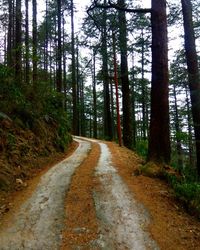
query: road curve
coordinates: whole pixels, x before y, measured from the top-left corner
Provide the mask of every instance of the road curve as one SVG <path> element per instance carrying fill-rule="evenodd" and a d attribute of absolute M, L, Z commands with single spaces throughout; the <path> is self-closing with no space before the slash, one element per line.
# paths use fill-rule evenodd
<path fill-rule="evenodd" d="M 2 230 L 4 231 L 0 233 L 0 250 L 21 250 L 25 249 L 40 250 L 44 249 L 47 250 L 55 250 L 59 249 L 62 240 L 61 237 L 61 233 L 63 226 L 65 213 L 64 208 L 64 203 L 67 190 L 68 190 L 71 178 L 75 170 L 83 161 L 87 156 L 91 148 L 91 143 L 83 140 L 76 139 L 79 143 L 79 145 L 75 152 L 68 158 L 51 168 L 41 179 L 40 183 L 30 199 L 27 200 L 13 219 L 12 224 Z"/>

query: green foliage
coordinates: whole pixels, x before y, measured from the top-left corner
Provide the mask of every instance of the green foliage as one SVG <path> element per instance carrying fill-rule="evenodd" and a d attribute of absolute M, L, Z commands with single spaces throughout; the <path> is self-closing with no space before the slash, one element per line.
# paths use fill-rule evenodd
<path fill-rule="evenodd" d="M 148 141 L 146 140 L 138 140 L 136 143 L 136 147 L 135 149 L 138 154 L 143 157 L 146 158 L 148 151 Z"/>
<path fill-rule="evenodd" d="M 200 184 L 198 183 L 177 183 L 175 187 L 175 191 L 177 195 L 178 196 L 184 198 L 186 201 L 191 200 L 199 200 L 199 206 L 200 204 Z"/>
<path fill-rule="evenodd" d="M 45 135 L 45 133 L 40 132 L 41 128 L 45 129 L 45 126 L 41 126 L 41 122 L 53 125 L 56 130 L 57 139 L 55 143 L 54 141 L 56 147 L 62 150 L 65 150 L 71 140 L 71 136 L 69 134 L 69 126 L 66 112 L 63 110 L 63 106 L 64 100 L 63 94 L 59 93 L 52 89 L 48 82 L 40 81 L 36 87 L 31 84 L 29 85 L 22 84 L 20 85 L 15 82 L 13 72 L 9 70 L 5 66 L 0 64 L 0 106 L 1 108 L 0 113 L 3 120 L 6 116 L 13 120 L 16 125 L 24 129 L 28 128 L 32 130 L 37 136 L 41 137 Z M 9 133 L 8 136 L 9 145 L 14 145 L 13 138 Z"/>
<path fill-rule="evenodd" d="M 184 205 L 188 210 L 189 212 L 193 214 L 197 214 L 200 219 L 200 184 L 197 180 L 196 173 L 190 168 L 188 167 L 183 170 L 182 171 L 182 178 L 179 177 L 179 178 L 174 175 L 167 174 L 167 178 L 169 182 L 172 186 L 174 190 L 176 196 Z"/>

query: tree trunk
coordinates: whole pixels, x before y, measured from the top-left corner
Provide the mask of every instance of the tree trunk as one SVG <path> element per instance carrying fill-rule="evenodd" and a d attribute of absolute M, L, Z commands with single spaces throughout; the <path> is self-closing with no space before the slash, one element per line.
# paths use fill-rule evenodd
<path fill-rule="evenodd" d="M 191 1 L 189 0 L 181 0 L 182 4 L 183 17 L 184 23 L 185 47 L 186 56 L 188 72 L 188 76 L 190 93 L 191 98 L 192 110 L 192 115 L 193 119 L 195 136 L 196 146 L 197 169 L 198 177 L 200 177 L 200 79 L 198 67 L 198 62 L 195 43 L 195 38 L 192 17 L 192 8 Z"/>
<path fill-rule="evenodd" d="M 124 146 L 131 148 L 133 147 L 133 139 L 132 122 L 131 101 L 130 90 L 128 74 L 127 52 L 127 33 L 126 20 L 125 11 L 119 11 L 119 41 L 121 57 L 121 73 L 122 93 L 122 99 L 123 119 L 123 138 Z M 125 7 L 125 0 L 118 0 L 118 5 L 121 7 Z"/>
<path fill-rule="evenodd" d="M 9 12 L 8 16 L 9 20 L 8 26 L 7 45 L 7 63 L 8 67 L 12 68 L 13 64 L 13 35 L 14 35 L 13 32 L 13 4 L 11 0 L 8 2 L 9 4 L 8 8 Z"/>
<path fill-rule="evenodd" d="M 61 93 L 62 91 L 62 54 L 61 37 L 61 0 L 57 0 L 57 30 L 58 34 L 57 43 L 57 63 L 56 80 L 56 85 L 57 91 Z"/>
<path fill-rule="evenodd" d="M 185 87 L 186 95 L 186 99 L 187 115 L 188 131 L 188 141 L 189 157 L 189 162 L 190 166 L 194 166 L 194 158 L 193 141 L 192 137 L 193 139 L 192 130 L 192 122 L 191 111 L 191 107 L 189 99 L 188 86 Z"/>
<path fill-rule="evenodd" d="M 67 110 L 67 79 L 66 64 L 66 57 L 65 42 L 65 24 L 64 13 L 62 16 L 62 20 L 63 26 L 62 24 L 63 28 L 62 26 L 63 42 L 62 50 L 63 56 L 63 82 L 64 98 L 64 108 L 66 112 Z"/>
<path fill-rule="evenodd" d="M 37 77 L 38 79 L 37 72 L 37 41 L 37 0 L 32 0 L 33 11 L 32 28 L 32 56 L 33 72 L 33 85 L 36 86 L 37 86 Z"/>
<path fill-rule="evenodd" d="M 49 36 L 48 38 L 49 34 L 48 21 L 49 20 L 48 13 L 48 0 L 45 1 L 46 8 L 45 13 L 46 17 L 45 24 L 45 35 L 44 50 L 44 66 L 45 76 L 45 80 L 48 81 L 48 42 Z"/>
<path fill-rule="evenodd" d="M 26 14 L 25 23 L 25 80 L 26 84 L 29 84 L 30 80 L 30 66 L 29 62 L 30 58 L 29 51 L 29 0 L 26 0 L 25 3 Z"/>
<path fill-rule="evenodd" d="M 93 137 L 96 138 L 97 138 L 97 104 L 96 89 L 96 61 L 95 52 L 93 52 Z"/>
<path fill-rule="evenodd" d="M 169 123 L 169 102 L 168 97 L 169 91 L 168 86 L 169 82 L 168 77 L 168 50 L 167 29 L 166 6 L 166 0 L 152 0 L 152 15 L 151 19 L 152 25 L 152 76 L 151 99 L 151 109 L 150 132 L 149 139 L 148 160 L 156 161 L 163 163 L 170 163 L 170 146 Z"/>
<path fill-rule="evenodd" d="M 103 60 L 103 64 L 102 68 L 103 74 L 103 84 L 104 102 L 104 135 L 105 139 L 110 140 L 112 140 L 113 135 L 112 134 L 111 118 L 110 101 L 109 83 L 108 70 L 108 61 L 107 42 L 107 27 L 106 23 L 107 17 L 106 10 L 104 10 L 103 17 L 103 21 L 102 40 L 102 48 L 101 46 Z M 104 4 L 106 4 L 106 0 L 104 0 Z"/>
<path fill-rule="evenodd" d="M 122 146 L 122 140 L 121 125 L 120 114 L 119 103 L 118 86 L 118 82 L 117 67 L 116 50 L 116 46 L 115 35 L 113 32 L 113 51 L 114 59 L 113 57 L 114 61 L 114 77 L 116 93 L 116 100 L 117 122 L 117 131 L 119 146 Z"/>
<path fill-rule="evenodd" d="M 72 127 L 73 133 L 74 135 L 78 135 L 79 134 L 78 127 L 78 123 L 77 100 L 77 89 L 76 74 L 76 70 L 75 53 L 75 46 L 74 29 L 74 5 L 73 0 L 71 0 L 71 44 L 72 62 L 72 94 L 73 102 Z"/>
<path fill-rule="evenodd" d="M 132 124 L 133 132 L 133 148 L 137 147 L 136 146 L 137 129 L 136 122 L 136 114 L 135 109 L 136 109 L 135 92 L 135 85 L 134 68 L 134 55 L 132 55 L 132 82 L 130 87 L 131 93 L 131 98 L 132 114 L 132 122 L 133 126 Z"/>
<path fill-rule="evenodd" d="M 180 170 L 182 170 L 183 164 L 182 149 L 180 135 L 181 130 L 180 127 L 179 118 L 177 102 L 176 89 L 175 83 L 173 83 L 173 93 L 175 109 L 174 112 L 175 110 L 175 123 L 176 139 L 176 146 L 177 156 L 178 160 L 177 158 L 178 168 Z"/>
<path fill-rule="evenodd" d="M 141 47 L 142 45 L 141 52 L 142 56 L 141 61 L 141 67 L 142 83 L 141 81 L 142 87 L 141 85 L 142 89 L 142 139 L 145 140 L 147 139 L 147 135 L 148 121 L 148 106 L 147 102 L 148 102 L 147 92 L 146 81 L 144 77 L 144 68 L 145 64 L 144 61 L 145 57 L 144 52 L 145 54 L 144 41 L 144 32 L 142 28 L 141 38 L 142 42 Z"/>
<path fill-rule="evenodd" d="M 16 26 L 15 43 L 15 77 L 17 84 L 21 84 L 22 78 L 22 27 L 21 29 L 22 22 L 21 24 L 22 20 L 21 5 L 21 0 L 16 0 Z"/>

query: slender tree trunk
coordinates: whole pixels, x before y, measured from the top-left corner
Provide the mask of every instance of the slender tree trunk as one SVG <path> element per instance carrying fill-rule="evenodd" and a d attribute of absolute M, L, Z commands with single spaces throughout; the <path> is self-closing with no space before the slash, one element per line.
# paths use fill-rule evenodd
<path fill-rule="evenodd" d="M 8 26 L 7 45 L 7 63 L 8 67 L 12 68 L 13 64 L 13 58 L 12 54 L 13 46 L 12 42 L 13 40 L 13 28 L 12 30 L 13 22 L 13 4 L 11 0 L 9 2 L 8 0 L 9 7 L 8 5 L 9 15 L 8 13 L 9 17 L 8 16 L 9 20 Z"/>
<path fill-rule="evenodd" d="M 118 81 L 117 68 L 116 51 L 116 46 L 115 35 L 113 32 L 113 46 L 114 62 L 114 77 L 116 92 L 116 101 L 117 117 L 117 132 L 119 144 L 119 146 L 122 146 L 122 140 L 121 125 L 120 114 L 119 103 L 118 86 Z"/>
<path fill-rule="evenodd" d="M 124 146 L 131 148 L 133 147 L 132 121 L 131 102 L 130 88 L 129 83 L 128 72 L 127 51 L 127 33 L 126 20 L 125 11 L 119 11 L 119 41 L 121 57 L 121 73 L 122 93 L 122 99 L 123 119 L 123 138 Z M 118 2 L 119 6 L 124 7 L 125 7 L 125 0 L 118 0 Z"/>
<path fill-rule="evenodd" d="M 72 126 L 74 136 L 79 134 L 78 127 L 78 122 L 77 99 L 77 89 L 76 74 L 76 70 L 75 53 L 75 46 L 74 29 L 74 5 L 73 0 L 71 0 L 71 44 L 72 62 L 72 91 L 73 105 L 73 109 Z"/>
<path fill-rule="evenodd" d="M 80 134 L 81 128 L 81 122 L 85 122 L 82 119 L 83 116 L 84 118 L 84 114 L 80 113 L 82 112 L 82 104 L 80 100 L 81 98 L 81 93 L 83 96 L 83 101 L 84 99 L 84 86 L 83 79 L 80 79 L 79 70 L 79 53 L 78 40 L 78 36 L 76 39 L 76 69 L 76 75 L 77 91 L 77 115 L 78 119 L 77 120 L 77 124 L 78 134 Z M 83 111 L 84 113 L 84 108 Z M 83 90 L 82 88 L 83 86 Z M 82 90 L 82 94 L 81 92 Z M 85 135 L 85 132 L 84 133 Z"/>
<path fill-rule="evenodd" d="M 96 89 L 96 60 L 95 53 L 93 50 L 93 137 L 96 138 L 97 138 L 97 104 Z"/>
<path fill-rule="evenodd" d="M 25 80 L 26 84 L 29 84 L 30 80 L 30 64 L 29 62 L 30 58 L 29 49 L 29 0 L 26 0 L 25 3 L 26 14 L 25 23 Z"/>
<path fill-rule="evenodd" d="M 86 123 L 85 125 L 86 121 L 85 123 L 86 118 L 85 117 L 85 107 L 84 92 L 84 83 L 83 79 L 81 79 L 80 94 L 80 120 L 81 120 L 80 125 L 81 134 L 82 136 L 86 136 Z"/>
<path fill-rule="evenodd" d="M 192 125 L 191 108 L 189 99 L 189 95 L 187 85 L 185 89 L 186 93 L 186 100 L 187 114 L 188 130 L 188 141 L 189 157 L 189 162 L 190 166 L 194 166 L 194 154 L 193 150 L 192 129 Z"/>
<path fill-rule="evenodd" d="M 38 43 L 37 38 L 37 0 L 32 0 L 33 13 L 32 28 L 32 56 L 33 72 L 33 85 L 36 86 L 37 86 L 38 75 L 37 70 L 37 41 Z"/>
<path fill-rule="evenodd" d="M 16 0 L 16 28 L 15 45 L 15 77 L 16 81 L 18 84 L 22 84 L 22 26 L 21 28 L 22 22 L 21 24 L 22 20 L 21 5 L 21 0 Z"/>
<path fill-rule="evenodd" d="M 45 35 L 44 50 L 44 64 L 45 78 L 46 82 L 48 79 L 48 58 L 49 60 L 48 55 L 48 37 L 49 33 L 48 22 L 49 19 L 48 14 L 48 0 L 46 0 L 46 4 L 45 2 L 46 8 L 45 13 L 46 17 L 45 24 Z"/>
<path fill-rule="evenodd" d="M 65 99 L 64 97 L 64 108 L 66 112 L 67 108 L 67 80 L 66 65 L 66 57 L 65 42 L 65 23 L 64 14 L 63 14 L 62 18 L 63 28 L 62 26 L 63 32 L 62 30 L 63 36 L 63 44 L 62 49 L 63 47 L 62 51 L 63 55 L 63 81 L 64 95 Z"/>
<path fill-rule="evenodd" d="M 109 82 L 108 71 L 108 61 L 107 42 L 107 24 L 106 26 L 107 15 L 106 10 L 104 10 L 103 17 L 103 21 L 102 40 L 102 50 L 103 64 L 102 68 L 103 74 L 103 84 L 104 102 L 104 135 L 105 139 L 110 140 L 112 140 L 113 136 L 112 132 L 111 119 L 110 100 Z M 106 4 L 106 0 L 104 0 L 104 5 Z"/>
<path fill-rule="evenodd" d="M 56 80 L 56 85 L 57 91 L 61 93 L 62 91 L 62 53 L 61 36 L 61 0 L 57 0 L 57 29 L 58 33 L 57 52 L 57 63 Z"/>
<path fill-rule="evenodd" d="M 200 80 L 197 55 L 195 43 L 195 37 L 192 18 L 192 8 L 191 1 L 189 0 L 181 0 L 182 4 L 183 17 L 184 23 L 185 47 L 186 56 L 188 72 L 189 86 L 191 99 L 192 109 L 192 115 L 193 119 L 195 136 L 196 146 L 197 169 L 198 177 L 200 177 Z"/>
<path fill-rule="evenodd" d="M 132 72 L 132 76 L 131 91 L 131 97 L 132 113 L 132 119 L 133 127 L 132 125 L 133 129 L 133 148 L 137 147 L 136 146 L 136 140 L 137 132 L 136 119 L 135 115 L 136 117 L 135 111 L 136 107 L 135 102 L 135 84 L 134 69 L 134 56 L 132 56 L 132 68 L 133 66 Z"/>
<path fill-rule="evenodd" d="M 176 138 L 176 143 L 177 157 L 178 157 L 177 161 L 178 165 L 178 169 L 181 170 L 183 166 L 182 149 L 180 135 L 181 130 L 180 127 L 179 118 L 177 102 L 176 89 L 175 83 L 173 83 L 173 94 L 174 98 L 175 112 L 175 122 Z"/>
<path fill-rule="evenodd" d="M 147 93 L 146 82 L 144 76 L 144 68 L 145 64 L 144 61 L 145 57 L 144 52 L 145 54 L 144 47 L 144 33 L 142 28 L 141 38 L 142 42 L 141 46 L 142 46 L 141 52 L 142 56 L 141 64 L 142 72 L 142 136 L 143 140 L 146 140 L 147 138 L 148 119 L 147 109 L 148 111 L 147 104 L 148 99 L 147 97 Z"/>
<path fill-rule="evenodd" d="M 152 15 L 151 19 L 152 25 L 152 77 L 151 100 L 151 109 L 150 132 L 149 139 L 148 160 L 156 161 L 163 163 L 170 163 L 170 145 L 169 122 L 169 101 L 168 97 L 169 93 L 168 84 L 169 84 L 168 75 L 168 50 L 167 29 L 166 6 L 166 0 L 152 0 Z"/>

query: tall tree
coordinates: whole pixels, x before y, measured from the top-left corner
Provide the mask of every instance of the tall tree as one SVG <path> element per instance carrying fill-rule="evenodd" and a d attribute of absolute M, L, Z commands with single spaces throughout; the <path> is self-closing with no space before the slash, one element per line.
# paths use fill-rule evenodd
<path fill-rule="evenodd" d="M 37 84 L 37 56 L 38 58 L 37 51 L 37 19 L 37 0 L 32 0 L 32 32 L 32 56 L 33 72 L 33 77 L 32 75 L 33 81 L 33 85 L 36 86 Z"/>
<path fill-rule="evenodd" d="M 8 16 L 9 14 L 8 19 L 9 17 L 8 24 L 8 30 L 7 41 L 8 39 L 7 44 L 7 65 L 11 68 L 13 65 L 13 54 L 12 56 L 13 50 L 13 18 L 14 20 L 13 15 L 13 2 L 11 0 L 9 1 L 8 2 L 8 13 L 9 11 Z"/>
<path fill-rule="evenodd" d="M 192 14 L 192 8 L 191 1 L 189 0 L 181 0 L 182 5 L 183 17 L 184 25 L 185 47 L 186 56 L 188 72 L 188 76 L 190 92 L 192 108 L 192 113 L 194 125 L 195 139 L 196 143 L 196 147 L 197 169 L 198 175 L 200 178 L 200 80 L 197 55 L 195 41 L 195 37 L 193 25 Z"/>
<path fill-rule="evenodd" d="M 77 135 L 79 134 L 78 121 L 78 115 L 77 98 L 77 90 L 76 73 L 76 69 L 75 52 L 75 45 L 74 28 L 74 4 L 73 0 L 71 0 L 71 46 L 72 64 L 72 91 L 73 105 L 73 109 L 72 126 L 73 134 Z"/>
<path fill-rule="evenodd" d="M 93 68 L 92 72 L 93 88 L 93 137 L 96 138 L 97 138 L 97 104 L 96 87 L 96 54 L 94 49 L 93 52 Z"/>
<path fill-rule="evenodd" d="M 112 125 L 111 119 L 110 100 L 109 80 L 108 67 L 108 57 L 107 38 L 107 15 L 106 10 L 103 10 L 102 30 L 102 37 L 101 50 L 103 62 L 102 68 L 103 78 L 103 82 L 104 102 L 104 135 L 106 139 L 111 140 L 113 136 L 112 132 L 112 128 L 111 123 Z M 106 0 L 104 0 L 104 5 L 106 5 Z"/>
<path fill-rule="evenodd" d="M 167 28 L 166 5 L 166 0 L 152 0 L 152 13 L 151 17 L 152 29 L 152 76 L 151 99 L 151 111 L 150 130 L 149 139 L 148 160 L 151 160 L 159 162 L 170 163 L 170 147 L 169 124 L 169 115 L 168 84 L 169 80 L 168 71 L 168 51 Z"/>
<path fill-rule="evenodd" d="M 132 122 L 131 101 L 130 88 L 129 84 L 128 71 L 127 48 L 127 33 L 126 20 L 125 11 L 119 11 L 119 42 L 121 57 L 121 74 L 122 94 L 122 99 L 123 119 L 123 141 L 125 146 L 129 148 L 133 148 L 133 139 Z M 118 0 L 118 5 L 123 8 L 125 8 L 125 0 Z"/>
<path fill-rule="evenodd" d="M 61 33 L 61 0 L 57 0 L 57 30 L 58 34 L 57 41 L 57 61 L 56 78 L 56 87 L 58 92 L 61 92 L 62 90 L 62 50 Z"/>
<path fill-rule="evenodd" d="M 30 79 L 29 74 L 30 76 L 30 66 L 29 59 L 30 61 L 29 48 L 29 0 L 26 0 L 25 3 L 25 9 L 26 13 L 25 22 L 25 80 L 26 84 L 29 84 Z"/>
<path fill-rule="evenodd" d="M 22 21 L 21 4 L 21 0 L 16 0 L 16 20 L 15 37 L 15 77 L 18 84 L 21 84 L 22 78 L 22 26 Z"/>

